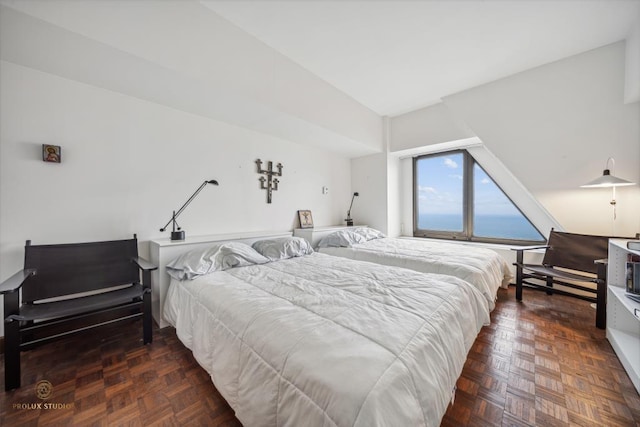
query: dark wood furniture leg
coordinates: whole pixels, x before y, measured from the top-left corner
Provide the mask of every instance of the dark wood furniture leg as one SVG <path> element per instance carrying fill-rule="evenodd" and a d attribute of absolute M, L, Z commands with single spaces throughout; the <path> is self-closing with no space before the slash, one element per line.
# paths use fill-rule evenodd
<path fill-rule="evenodd" d="M 516 301 L 520 302 L 522 301 L 523 275 L 523 267 L 522 269 L 523 261 L 523 250 L 517 250 L 516 261 Z"/>
<path fill-rule="evenodd" d="M 19 321 L 13 320 L 11 321 L 5 321 L 4 325 L 5 337 L 5 390 L 9 391 L 20 387 L 21 374 L 20 365 L 20 329 Z M 4 294 L 4 309 L 5 317 L 18 312 L 19 304 L 19 291 Z"/>

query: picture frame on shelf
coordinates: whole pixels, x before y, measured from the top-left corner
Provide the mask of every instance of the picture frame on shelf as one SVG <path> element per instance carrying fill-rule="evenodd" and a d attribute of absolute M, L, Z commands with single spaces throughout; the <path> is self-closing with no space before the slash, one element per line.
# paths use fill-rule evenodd
<path fill-rule="evenodd" d="M 312 214 L 310 210 L 298 210 L 298 215 L 300 226 L 300 228 L 304 229 L 307 228 L 313 228 L 314 226 L 313 221 Z"/>

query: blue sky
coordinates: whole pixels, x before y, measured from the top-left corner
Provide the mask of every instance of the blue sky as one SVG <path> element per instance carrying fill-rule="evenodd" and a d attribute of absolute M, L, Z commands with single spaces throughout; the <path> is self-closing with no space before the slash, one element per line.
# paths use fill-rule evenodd
<path fill-rule="evenodd" d="M 437 214 L 455 214 L 462 215 L 463 165 L 463 156 L 460 152 L 448 155 L 431 157 L 421 159 L 418 163 L 419 209 L 420 213 Z M 475 164 L 474 171 L 474 185 L 475 215 L 482 215 L 491 214 L 498 215 L 520 215 L 518 210 L 479 166 Z"/>

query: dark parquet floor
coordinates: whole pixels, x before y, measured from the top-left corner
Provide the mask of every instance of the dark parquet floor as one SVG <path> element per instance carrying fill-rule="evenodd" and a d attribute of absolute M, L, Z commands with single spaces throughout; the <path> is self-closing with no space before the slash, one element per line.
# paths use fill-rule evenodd
<path fill-rule="evenodd" d="M 493 311 L 491 325 L 483 328 L 471 350 L 458 386 L 454 405 L 450 406 L 442 422 L 443 426 L 640 426 L 640 398 L 601 330 L 594 328 L 594 311 L 586 302 L 558 295 L 550 297 L 541 292 L 525 290 L 524 304 L 514 302 L 514 289 L 499 291 L 498 307 Z M 172 328 L 155 330 L 153 345 L 142 346 L 141 327 L 139 321 L 65 339 L 22 354 L 22 389 L 10 392 L 0 391 L 0 426 L 73 426 L 94 425 L 152 426 L 156 425 L 232 427 L 240 425 L 227 404 L 213 386 L 208 376 L 177 338 Z M 47 379 L 53 386 L 53 394 L 47 401 L 36 397 L 35 383 Z M 0 379 L 5 375 L 0 365 Z"/>

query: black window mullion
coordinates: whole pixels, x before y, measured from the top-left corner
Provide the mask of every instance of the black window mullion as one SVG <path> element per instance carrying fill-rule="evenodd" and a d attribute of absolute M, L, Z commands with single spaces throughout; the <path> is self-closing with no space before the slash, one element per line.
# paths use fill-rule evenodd
<path fill-rule="evenodd" d="M 464 232 L 466 240 L 471 240 L 473 235 L 473 211 L 474 207 L 473 198 L 473 160 L 469 153 L 465 151 L 464 153 L 463 184 L 463 192 L 464 194 L 463 199 L 464 219 L 463 217 L 464 225 Z"/>

